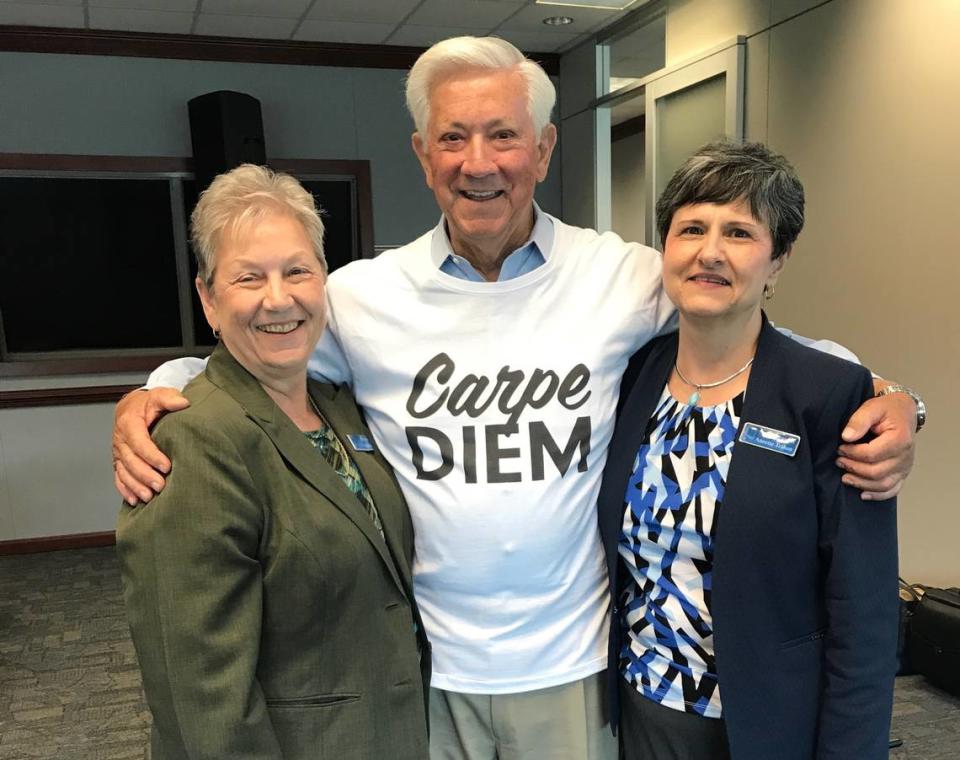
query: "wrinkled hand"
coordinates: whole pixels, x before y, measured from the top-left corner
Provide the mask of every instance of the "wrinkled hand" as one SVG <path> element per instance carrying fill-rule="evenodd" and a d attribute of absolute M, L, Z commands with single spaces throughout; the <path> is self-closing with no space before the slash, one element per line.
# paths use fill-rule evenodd
<path fill-rule="evenodd" d="M 845 471 L 842 482 L 862 490 L 861 498 L 865 500 L 881 500 L 893 497 L 899 492 L 913 465 L 916 421 L 916 405 L 910 397 L 902 393 L 893 393 L 867 400 L 851 417 L 842 433 L 843 444 L 839 447 L 838 466 Z M 853 444 L 869 432 L 877 436 L 867 443 Z"/>
<path fill-rule="evenodd" d="M 189 406 L 189 401 L 176 390 L 171 388 L 156 388 L 148 391 L 140 390 L 129 393 L 118 402 L 115 412 L 115 423 L 112 435 L 112 447 L 115 486 L 125 501 L 132 506 L 139 501 L 146 503 L 152 499 L 154 493 L 159 493 L 165 485 L 163 474 L 169 473 L 171 465 L 169 459 L 154 445 L 148 429 L 167 412 L 180 410 Z"/>

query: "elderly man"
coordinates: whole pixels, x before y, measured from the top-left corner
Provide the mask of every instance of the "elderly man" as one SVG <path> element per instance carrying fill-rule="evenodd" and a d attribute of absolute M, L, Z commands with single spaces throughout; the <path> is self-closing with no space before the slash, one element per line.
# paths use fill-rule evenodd
<path fill-rule="evenodd" d="M 312 372 L 352 386 L 379 447 L 395 469 L 412 513 L 416 532 L 415 587 L 434 657 L 431 703 L 431 758 L 615 758 L 617 752 L 602 705 L 608 594 L 594 508 L 613 423 L 620 377 L 632 352 L 673 323 L 673 308 L 662 293 L 659 254 L 613 235 L 573 228 L 537 209 L 533 189 L 546 176 L 557 133 L 549 119 L 556 95 L 548 76 L 510 44 L 494 38 L 457 38 L 438 43 L 420 57 L 408 77 L 407 102 L 416 124 L 413 146 L 444 216 L 437 227 L 401 249 L 349 265 L 329 277 L 332 339 L 319 344 Z M 868 402 L 850 421 L 845 438 L 857 441 L 869 428 L 880 434 L 871 444 L 841 448 L 849 481 L 878 495 L 896 491 L 910 466 L 916 407 L 908 395 L 894 394 Z M 183 405 L 177 393 L 159 388 L 121 401 L 115 438 L 118 488 L 129 501 L 148 500 L 171 464 L 151 444 L 145 427 L 158 415 Z M 152 378 L 152 386 L 180 385 L 192 371 L 182 362 Z"/>

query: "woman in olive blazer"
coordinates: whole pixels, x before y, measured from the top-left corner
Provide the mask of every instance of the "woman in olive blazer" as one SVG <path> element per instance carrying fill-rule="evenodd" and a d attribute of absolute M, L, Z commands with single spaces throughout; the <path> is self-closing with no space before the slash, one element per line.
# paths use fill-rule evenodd
<path fill-rule="evenodd" d="M 153 721 L 153 760 L 382 760 L 421 760 L 427 756 L 426 700 L 431 656 L 412 594 L 410 569 L 413 549 L 412 523 L 392 471 L 378 452 L 348 389 L 306 381 L 306 361 L 325 323 L 323 243 L 322 230 L 310 196 L 292 179 L 259 167 L 241 167 L 213 182 L 194 214 L 194 247 L 204 250 L 203 213 L 220 220 L 212 262 L 201 260 L 199 288 L 209 322 L 223 335 L 206 368 L 185 390 L 191 406 L 160 421 L 152 435 L 173 462 L 166 488 L 149 505 L 123 506 L 116 534 L 129 619 Z M 327 425 L 341 444 L 339 460 L 328 461 L 305 432 Z M 237 214 L 237 198 L 251 212 L 233 227 L 208 208 L 217 205 Z"/>

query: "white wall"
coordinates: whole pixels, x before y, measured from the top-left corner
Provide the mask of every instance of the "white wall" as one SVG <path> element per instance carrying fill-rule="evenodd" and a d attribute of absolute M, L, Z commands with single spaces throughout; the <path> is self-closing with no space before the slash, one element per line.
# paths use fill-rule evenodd
<path fill-rule="evenodd" d="M 191 156 L 187 101 L 198 94 L 226 88 L 248 93 L 261 100 L 268 156 L 278 158 L 367 159 L 371 164 L 376 245 L 401 245 L 435 225 L 440 215 L 409 144 L 412 125 L 402 101 L 405 71 L 2 52 L 0 62 L 0 152 L 168 156 Z M 96 405 L 0 410 L 0 540 L 111 530 L 120 501 L 112 487 L 109 444 L 112 405 Z M 0 391 L 41 387 L 142 382 L 144 374 L 48 378 L 0 378 Z M 550 213 L 560 212 L 560 154 L 555 153 L 549 179 L 538 187 L 537 200 Z M 55 307 L 55 294 L 43 294 L 44 307 Z"/>
<path fill-rule="evenodd" d="M 112 485 L 110 442 L 113 414 L 113 404 L 0 409 L 0 541 L 112 530 L 121 500 Z M 145 372 L 44 378 L 0 378 L 0 391 L 109 384 L 135 385 L 144 382 Z"/>
<path fill-rule="evenodd" d="M 0 540 L 112 530 L 121 499 L 113 489 L 109 442 L 112 419 L 112 405 L 94 405 L 0 410 Z"/>

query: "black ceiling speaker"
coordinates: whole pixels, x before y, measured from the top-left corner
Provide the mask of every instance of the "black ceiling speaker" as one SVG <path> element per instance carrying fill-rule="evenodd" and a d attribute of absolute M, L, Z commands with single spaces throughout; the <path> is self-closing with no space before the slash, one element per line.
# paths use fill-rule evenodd
<path fill-rule="evenodd" d="M 188 103 L 195 173 L 198 193 L 206 188 L 214 177 L 243 163 L 266 164 L 266 158 L 260 101 L 247 94 L 231 91 L 216 91 L 192 98 Z"/>

